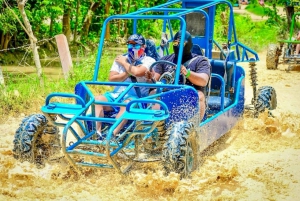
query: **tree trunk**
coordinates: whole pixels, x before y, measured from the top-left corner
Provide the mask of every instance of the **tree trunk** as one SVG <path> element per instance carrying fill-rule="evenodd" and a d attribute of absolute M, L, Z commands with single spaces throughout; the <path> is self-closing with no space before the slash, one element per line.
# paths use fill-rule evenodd
<path fill-rule="evenodd" d="M 109 17 L 111 4 L 109 0 L 108 0 L 105 6 L 105 19 Z M 108 40 L 110 39 L 110 23 L 108 23 L 106 29 L 105 35 L 105 39 Z"/>
<path fill-rule="evenodd" d="M 286 9 L 286 15 L 287 19 L 288 27 L 289 30 L 288 31 L 290 30 L 292 19 L 292 17 L 294 13 L 294 7 L 292 6 L 286 6 L 285 9 L 286 7 L 285 11 Z"/>
<path fill-rule="evenodd" d="M 28 37 L 29 37 L 33 54 L 34 61 L 37 69 L 37 74 L 39 78 L 41 78 L 42 72 L 41 64 L 40 62 L 37 45 L 37 40 L 34 35 L 32 31 L 32 28 L 30 23 L 28 19 L 24 9 L 25 5 L 25 4 L 27 0 L 18 0 L 18 7 L 24 22 L 24 24 L 26 28 L 26 33 L 28 33 Z"/>
<path fill-rule="evenodd" d="M 64 10 L 63 19 L 63 32 L 66 37 L 68 42 L 70 42 L 71 34 L 70 20 L 71 16 L 71 11 L 70 6 L 71 5 L 67 4 L 67 9 Z"/>
<path fill-rule="evenodd" d="M 125 35 L 126 39 L 128 35 L 128 28 L 127 24 L 128 20 L 125 20 Z M 128 2 L 126 12 L 127 14 L 129 12 L 130 6 L 131 5 L 130 0 L 128 0 Z"/>
<path fill-rule="evenodd" d="M 80 13 L 79 9 L 80 5 L 80 0 L 77 0 L 76 15 L 75 25 L 74 30 L 74 42 L 76 43 L 77 38 L 77 34 L 78 20 L 78 16 L 80 15 L 79 11 Z"/>
<path fill-rule="evenodd" d="M 1 38 L 0 48 L 1 50 L 4 49 L 3 47 L 4 43 L 4 33 L 2 32 L 1 34 L 0 32 Z"/>
<path fill-rule="evenodd" d="M 50 19 L 49 31 L 49 35 L 52 36 L 53 36 L 53 28 L 54 20 L 51 14 Z"/>
<path fill-rule="evenodd" d="M 119 15 L 123 14 L 122 13 L 123 7 L 123 3 L 124 2 L 120 1 L 119 8 Z M 121 24 L 122 20 L 118 20 L 118 30 L 117 31 L 119 37 L 120 35 Z"/>
<path fill-rule="evenodd" d="M 12 36 L 9 35 L 9 33 L 6 33 L 4 37 L 3 49 L 8 49 L 8 45 L 12 37 Z"/>
<path fill-rule="evenodd" d="M 89 31 L 89 28 L 91 24 L 93 15 L 96 9 L 99 7 L 100 3 L 98 2 L 96 3 L 92 3 L 88 11 L 84 21 L 81 35 L 83 36 L 87 36 Z"/>

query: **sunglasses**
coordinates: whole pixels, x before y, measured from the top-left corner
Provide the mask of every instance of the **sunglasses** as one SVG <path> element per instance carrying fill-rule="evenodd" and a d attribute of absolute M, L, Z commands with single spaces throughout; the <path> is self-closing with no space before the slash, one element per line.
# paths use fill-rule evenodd
<path fill-rule="evenodd" d="M 176 40 L 172 42 L 173 44 L 173 46 L 179 46 L 180 45 L 180 41 L 178 40 Z M 188 42 L 184 42 L 184 46 L 186 43 Z"/>
<path fill-rule="evenodd" d="M 141 47 L 141 45 L 139 44 L 127 44 L 128 49 L 129 48 L 140 49 Z"/>

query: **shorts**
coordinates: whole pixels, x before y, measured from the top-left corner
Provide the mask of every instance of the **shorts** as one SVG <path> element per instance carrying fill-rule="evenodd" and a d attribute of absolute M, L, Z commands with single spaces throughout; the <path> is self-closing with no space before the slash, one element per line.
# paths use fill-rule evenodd
<path fill-rule="evenodd" d="M 115 102 L 115 101 L 119 96 L 122 93 L 110 92 L 106 92 L 102 95 L 104 95 L 108 101 L 109 102 Z M 125 95 L 121 100 L 120 102 L 122 102 L 126 100 L 131 100 L 136 99 L 139 97 L 130 95 Z M 111 108 L 112 108 L 114 112 L 119 112 L 120 108 L 119 106 L 111 106 Z"/>

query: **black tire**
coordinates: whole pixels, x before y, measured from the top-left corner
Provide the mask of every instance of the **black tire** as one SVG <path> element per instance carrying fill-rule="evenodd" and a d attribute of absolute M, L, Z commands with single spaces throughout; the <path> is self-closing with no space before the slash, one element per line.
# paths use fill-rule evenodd
<path fill-rule="evenodd" d="M 179 122 L 172 124 L 170 129 L 166 132 L 167 140 L 164 146 L 162 157 L 163 164 L 165 171 L 167 174 L 172 171 L 180 174 L 182 179 L 187 176 L 197 167 L 198 160 L 197 162 L 197 155 L 198 157 L 197 150 L 195 144 L 196 144 L 195 139 L 195 135 L 191 135 L 194 131 L 192 123 L 182 122 Z"/>
<path fill-rule="evenodd" d="M 277 55 L 279 54 L 279 49 L 278 45 L 274 44 L 270 44 L 267 51 L 266 60 L 266 65 L 267 69 L 277 69 L 278 65 L 279 57 L 281 55 Z"/>
<path fill-rule="evenodd" d="M 48 121 L 44 115 L 40 114 L 34 114 L 24 118 L 21 123 L 15 134 L 13 142 L 14 146 L 13 150 L 13 154 L 14 158 L 19 160 L 22 162 L 27 161 L 35 164 L 38 168 L 42 168 L 45 164 L 45 160 L 55 152 L 55 153 L 60 150 L 60 140 L 58 132 L 60 130 L 55 126 L 49 125 Z"/>
<path fill-rule="evenodd" d="M 255 104 L 255 110 L 257 114 L 265 111 L 265 109 L 272 110 L 276 109 L 277 105 L 277 97 L 276 92 L 274 88 L 270 86 L 263 86 L 258 89 L 258 91 Z"/>

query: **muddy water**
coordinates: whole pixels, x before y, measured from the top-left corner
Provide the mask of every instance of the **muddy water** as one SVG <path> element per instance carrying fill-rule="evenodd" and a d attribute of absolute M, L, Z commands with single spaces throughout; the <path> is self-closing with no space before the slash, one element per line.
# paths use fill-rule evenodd
<path fill-rule="evenodd" d="M 300 160 L 300 131 L 299 120 L 300 116 L 287 114 L 277 118 L 269 118 L 266 114 L 257 119 L 246 116 L 234 129 L 203 152 L 201 166 L 188 178 L 180 180 L 178 175 L 173 173 L 166 177 L 163 175 L 162 166 L 158 163 L 136 165 L 125 178 L 114 171 L 87 169 L 80 175 L 75 174 L 65 162 L 49 165 L 43 169 L 39 169 L 27 162 L 22 163 L 13 159 L 12 152 L 12 146 L 13 134 L 21 119 L 9 118 L 0 128 L 0 135 L 2 140 L 0 146 L 0 173 L 1 181 L 0 200 L 130 200 L 134 198 L 138 200 L 257 200 L 296 200 L 300 198 L 298 193 L 300 178 L 299 168 Z"/>
<path fill-rule="evenodd" d="M 116 171 L 86 169 L 81 175 L 75 174 L 65 162 L 48 165 L 44 169 L 39 169 L 27 162 L 22 163 L 14 159 L 12 155 L 12 143 L 16 129 L 24 115 L 17 118 L 8 117 L 6 121 L 0 124 L 0 200 L 104 200 L 174 200 L 262 200 L 300 200 L 300 123 L 300 107 L 299 96 L 300 74 L 297 70 L 287 73 L 281 65 L 278 70 L 272 71 L 266 70 L 264 53 L 262 53 L 257 66 L 258 70 L 258 86 L 272 85 L 276 89 L 278 101 L 278 108 L 273 113 L 276 118 L 270 118 L 265 112 L 256 119 L 251 118 L 250 112 L 246 111 L 242 120 L 229 132 L 202 153 L 201 166 L 186 179 L 180 180 L 178 175 L 171 173 L 168 177 L 164 177 L 160 163 L 144 164 L 135 165 L 127 177 L 119 175 Z M 250 102 L 252 93 L 248 75 L 246 75 L 246 102 Z M 245 66 L 246 73 L 249 67 Z"/>

